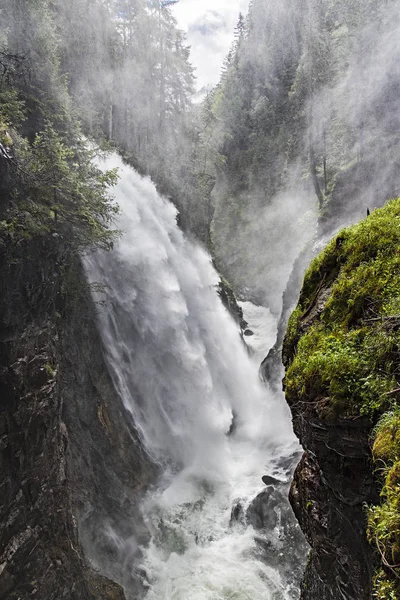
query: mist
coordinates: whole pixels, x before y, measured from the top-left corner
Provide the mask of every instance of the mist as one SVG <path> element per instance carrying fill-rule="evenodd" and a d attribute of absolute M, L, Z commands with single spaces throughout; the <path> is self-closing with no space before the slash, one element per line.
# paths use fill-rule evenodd
<path fill-rule="evenodd" d="M 200 599 L 239 593 L 256 599 L 273 598 L 288 600 L 295 596 L 305 548 L 285 498 L 288 473 L 298 451 L 285 404 L 262 384 L 258 376 L 258 361 L 252 360 L 239 334 L 238 327 L 222 304 L 217 293 L 218 276 L 205 249 L 187 239 L 176 224 L 176 209 L 167 199 L 160 197 L 151 181 L 141 177 L 114 155 L 106 161 L 106 168 L 119 167 L 120 179 L 115 192 L 121 211 L 118 224 L 124 233 L 111 253 L 98 253 L 84 260 L 90 281 L 101 281 L 105 286 L 99 318 L 99 326 L 111 375 L 116 389 L 146 449 L 163 474 L 145 496 L 140 510 L 151 537 L 145 546 L 126 534 L 123 520 L 113 529 L 102 519 L 93 532 L 93 519 L 80 518 L 80 528 L 87 555 L 105 572 L 118 579 L 125 587 L 128 599 L 132 596 L 131 574 L 135 569 L 142 580 L 147 600 L 159 600 L 171 597 Z M 276 552 L 284 550 L 286 542 L 282 531 L 292 532 L 291 548 L 287 560 L 281 557 L 277 564 L 264 559 L 255 538 L 250 515 L 253 500 L 263 489 L 261 474 L 265 472 L 275 476 L 281 506 L 277 525 L 257 534 Z M 277 320 L 271 319 L 267 333 L 272 340 Z M 238 504 L 243 517 L 237 523 L 232 512 Z M 113 565 L 111 548 L 120 561 Z M 122 562 L 124 555 L 131 557 L 131 563 Z M 298 564 L 293 567 L 293 553 Z"/>
<path fill-rule="evenodd" d="M 294 260 L 304 246 L 315 242 L 315 234 L 328 237 L 341 227 L 355 222 L 399 192 L 399 138 L 398 93 L 400 80 L 399 63 L 399 7 L 397 2 L 330 3 L 310 1 L 306 4 L 298 2 L 252 2 L 247 28 L 237 41 L 235 53 L 215 94 L 215 109 L 219 139 L 219 150 L 223 158 L 217 172 L 214 200 L 213 240 L 218 264 L 226 270 L 239 295 L 245 290 L 260 302 L 278 311 L 288 273 Z"/>
<path fill-rule="evenodd" d="M 103 503 L 101 484 L 97 483 L 98 505 L 68 508 L 71 522 L 78 517 L 79 541 L 91 566 L 122 584 L 127 598 L 143 597 L 147 600 L 234 598 L 297 600 L 307 547 L 288 504 L 289 483 L 300 451 L 281 390 L 281 355 L 260 381 L 260 352 L 268 353 L 274 339 L 282 340 L 286 317 L 298 294 L 307 260 L 340 228 L 354 222 L 400 192 L 400 114 L 400 7 L 397 0 L 252 0 L 247 14 L 230 15 L 228 24 L 215 7 L 188 20 L 188 35 L 193 42 L 206 41 L 221 74 L 190 50 L 188 39 L 175 20 L 173 3 L 156 0 L 3 0 L 0 10 L 0 244 L 18 251 L 32 241 L 50 241 L 55 248 L 41 274 L 53 287 L 45 311 L 54 310 L 54 332 L 65 318 L 58 309 L 64 290 L 80 296 L 65 273 L 83 257 L 88 280 L 103 291 L 94 295 L 102 344 L 101 354 L 117 397 L 115 409 L 135 433 L 132 439 L 150 466 L 152 485 L 135 482 L 138 498 L 121 484 L 120 502 Z M 107 435 L 107 421 L 97 408 L 96 390 L 92 391 L 93 411 Z M 48 292 L 45 285 L 27 291 L 27 302 Z M 194 93 L 208 81 L 212 86 L 201 103 Z M 88 148 L 109 155 L 99 168 Z M 58 371 L 45 362 L 41 371 L 55 379 Z M 23 274 L 27 257 L 16 256 Z M 199 64 L 198 82 L 191 58 Z M 253 335 L 258 344 L 245 343 Z M 53 454 L 64 457 L 64 447 Z"/>

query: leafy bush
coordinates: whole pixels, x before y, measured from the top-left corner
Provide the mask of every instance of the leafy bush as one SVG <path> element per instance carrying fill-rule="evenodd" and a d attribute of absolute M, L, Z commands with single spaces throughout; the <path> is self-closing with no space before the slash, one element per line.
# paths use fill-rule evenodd
<path fill-rule="evenodd" d="M 80 252 L 87 248 L 96 247 L 107 249 L 111 247 L 117 233 L 109 228 L 118 209 L 107 189 L 116 182 L 117 174 L 115 170 L 104 172 L 100 171 L 93 162 L 94 152 L 87 147 L 83 141 L 77 140 L 73 146 L 68 146 L 48 122 L 43 132 L 36 135 L 32 145 L 14 131 L 13 164 L 15 171 L 14 185 L 10 188 L 11 205 L 3 222 L 3 229 L 12 230 L 14 240 L 52 232 L 62 236 L 65 245 L 73 250 Z"/>

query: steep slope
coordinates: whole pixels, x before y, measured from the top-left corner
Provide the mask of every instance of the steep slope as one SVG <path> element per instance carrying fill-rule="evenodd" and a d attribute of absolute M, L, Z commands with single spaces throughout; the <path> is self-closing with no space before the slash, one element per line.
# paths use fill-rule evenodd
<path fill-rule="evenodd" d="M 206 156 L 204 171 L 216 180 L 212 196 L 214 210 L 211 231 L 211 241 L 217 264 L 236 290 L 248 295 L 278 311 L 291 267 L 305 243 L 314 235 L 317 211 L 321 234 L 332 235 L 339 228 L 358 221 L 366 214 L 367 207 L 373 209 L 399 193 L 398 91 L 400 78 L 399 66 L 399 41 L 400 15 L 398 2 L 391 0 L 383 2 L 337 0 L 284 1 L 277 3 L 252 0 L 246 24 L 238 23 L 235 43 L 229 56 L 219 85 L 204 105 L 203 133 Z"/>
<path fill-rule="evenodd" d="M 398 513 L 399 492 L 397 474 L 398 446 L 396 432 L 400 336 L 400 326 L 398 291 L 400 280 L 400 200 L 393 200 L 359 224 L 339 233 L 313 262 L 305 277 L 298 305 L 290 319 L 283 347 L 283 356 L 286 372 L 284 383 L 286 397 L 292 412 L 295 431 L 306 452 L 296 472 L 291 492 L 293 508 L 312 548 L 302 591 L 303 600 L 324 598 L 356 600 L 370 598 L 373 587 L 379 599 L 398 598 L 397 546 L 400 532 Z M 376 436 L 373 454 L 370 441 Z M 378 504 L 367 512 L 366 505 Z M 375 571 L 381 561 L 381 571 Z"/>
<path fill-rule="evenodd" d="M 65 262 L 64 248 L 57 238 L 49 235 L 35 237 L 15 244 L 3 236 L 0 255 L 1 267 L 0 379 L 1 401 L 0 415 L 2 484 L 0 530 L 0 597 L 6 599 L 21 598 L 124 599 L 122 588 L 89 568 L 89 559 L 95 559 L 94 567 L 102 567 L 102 556 L 90 556 L 90 537 L 94 531 L 93 524 L 106 510 L 115 529 L 121 526 L 122 516 L 134 513 L 139 490 L 147 484 L 154 472 L 148 460 L 136 443 L 136 435 L 107 375 L 100 342 L 96 333 L 94 308 L 78 262 Z M 116 550 L 104 532 L 103 548 L 109 559 Z M 116 570 L 108 575 L 119 577 Z"/>

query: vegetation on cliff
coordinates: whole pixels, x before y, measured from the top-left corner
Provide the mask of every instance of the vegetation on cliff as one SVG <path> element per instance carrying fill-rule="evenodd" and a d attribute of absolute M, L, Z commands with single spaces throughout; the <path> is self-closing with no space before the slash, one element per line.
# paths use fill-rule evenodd
<path fill-rule="evenodd" d="M 144 0 L 110 1 L 75 0 L 69 3 L 46 0 L 30 2 L 4 0 L 1 10 L 0 39 L 0 165 L 2 201 L 0 207 L 1 229 L 11 240 L 37 234 L 58 233 L 66 246 L 79 251 L 89 246 L 111 247 L 115 234 L 109 230 L 115 211 L 108 189 L 115 180 L 116 173 L 102 173 L 93 162 L 93 145 L 86 144 L 84 135 L 102 145 L 105 139 L 123 149 L 127 157 L 140 169 L 153 174 L 161 184 L 166 180 L 166 169 L 170 174 L 170 188 L 174 186 L 169 162 L 173 157 L 170 151 L 178 147 L 176 137 L 184 126 L 184 116 L 193 86 L 193 72 L 188 60 L 189 51 L 169 9 Z"/>
<path fill-rule="evenodd" d="M 34 7 L 29 5 L 19 11 L 19 22 L 8 20 L 9 29 L 0 33 L 3 44 L 0 54 L 0 64 L 3 74 L 0 83 L 0 125 L 2 136 L 0 151 L 1 194 L 0 213 L 0 233 L 3 246 L 14 245 L 34 236 L 52 235 L 60 238 L 60 244 L 65 250 L 78 251 L 94 246 L 109 248 L 115 235 L 109 227 L 117 210 L 107 188 L 115 181 L 116 172 L 103 173 L 92 161 L 93 153 L 83 139 L 80 123 L 72 107 L 66 79 L 62 75 L 55 31 L 56 27 L 49 10 L 45 10 L 43 2 Z M 16 32 L 17 28 L 22 38 L 23 17 L 29 18 L 35 29 L 34 35 L 23 42 L 31 46 L 22 50 L 22 43 Z"/>
<path fill-rule="evenodd" d="M 382 483 L 381 498 L 381 504 L 369 509 L 368 516 L 368 535 L 370 540 L 377 548 L 381 558 L 382 565 L 375 577 L 375 587 L 377 600 L 397 600 L 400 596 L 400 409 L 396 403 L 392 409 L 382 416 L 374 432 L 373 456 L 379 477 Z"/>
<path fill-rule="evenodd" d="M 376 596 L 381 600 L 391 600 L 399 597 L 400 525 L 400 486 L 399 482 L 400 440 L 397 432 L 400 421 L 398 406 L 400 367 L 400 296 L 400 199 L 394 199 L 383 208 L 375 211 L 362 222 L 339 233 L 312 263 L 305 277 L 298 305 L 290 318 L 282 354 L 286 366 L 285 389 L 289 405 L 301 404 L 314 406 L 321 422 L 332 425 L 339 419 L 353 420 L 363 416 L 370 420 L 371 438 L 374 442 L 373 451 L 378 480 L 382 483 L 381 505 L 368 509 L 368 537 L 376 546 L 382 560 L 382 569 L 376 577 Z"/>
<path fill-rule="evenodd" d="M 114 171 L 104 173 L 96 165 L 97 145 L 106 137 L 122 143 L 121 130 L 132 136 L 132 110 L 143 111 L 143 103 L 125 111 L 127 95 L 138 82 L 145 87 L 136 70 L 116 99 L 113 92 L 133 64 L 145 68 L 151 58 L 160 75 L 160 37 L 155 41 L 144 29 L 142 38 L 135 37 L 139 16 L 131 14 L 128 27 L 127 3 L 94 1 L 5 0 L 0 7 L 0 267 L 0 418 L 2 482 L 0 536 L 0 597 L 25 599 L 35 594 L 40 598 L 119 599 L 125 597 L 121 587 L 91 571 L 78 534 L 76 517 L 92 493 L 91 515 L 98 540 L 99 511 L 107 511 L 107 516 L 123 514 L 130 523 L 137 514 L 138 490 L 153 472 L 145 455 L 134 443 L 134 433 L 109 379 L 95 325 L 95 315 L 78 256 L 91 248 L 109 249 L 118 233 L 112 230 L 116 208 L 109 190 L 117 175 Z M 179 70 L 177 54 L 185 61 L 187 54 L 172 23 L 162 31 L 170 36 L 165 45 L 165 77 L 170 77 L 171 69 Z M 171 80 L 165 86 L 165 122 L 178 101 L 170 96 Z M 151 134 L 150 124 L 141 145 L 154 148 L 160 119 Z M 160 92 L 160 76 L 153 85 L 151 100 L 158 103 L 155 88 Z M 158 14 L 149 8 L 153 25 L 158 23 Z M 135 43 L 142 45 L 141 55 L 132 49 Z M 113 69 L 106 60 L 107 56 L 116 60 Z M 116 17 L 117 4 L 126 10 Z M 155 116 L 143 115 L 140 125 Z M 144 104 L 150 98 L 142 93 Z"/>
<path fill-rule="evenodd" d="M 368 218 L 359 224 L 343 231 L 333 239 L 321 255 L 315 259 L 306 275 L 298 306 L 290 319 L 283 352 L 286 364 L 290 363 L 286 377 L 286 393 L 289 401 L 296 399 L 312 401 L 329 397 L 331 406 L 337 414 L 366 414 L 372 417 L 389 406 L 392 396 L 387 393 L 397 388 L 396 382 L 399 366 L 396 361 L 400 341 L 399 328 L 400 322 L 399 309 L 400 259 L 398 252 L 400 241 L 400 200 L 392 200 L 385 208 L 374 211 Z M 313 318 L 317 310 L 319 314 L 317 319 Z"/>
<path fill-rule="evenodd" d="M 321 230 L 330 233 L 363 217 L 367 207 L 379 206 L 398 193 L 399 171 L 398 109 L 399 55 L 398 36 L 400 16 L 398 1 L 300 0 L 282 0 L 278 3 L 252 0 L 247 18 L 239 19 L 232 48 L 226 59 L 220 82 L 203 104 L 201 116 L 193 126 L 196 136 L 192 167 L 202 169 L 204 181 L 216 181 L 210 201 L 210 210 L 203 209 L 203 217 L 210 220 L 212 246 L 217 265 L 237 290 L 250 289 L 254 297 L 278 309 L 288 275 L 287 267 L 314 233 L 315 213 L 319 210 Z M 203 186 L 203 198 L 196 194 L 186 207 L 196 211 L 199 219 L 207 192 Z"/>

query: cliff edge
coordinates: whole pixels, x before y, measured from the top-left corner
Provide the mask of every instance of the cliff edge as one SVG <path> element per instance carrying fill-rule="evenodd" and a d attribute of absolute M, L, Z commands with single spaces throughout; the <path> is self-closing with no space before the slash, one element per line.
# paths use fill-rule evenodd
<path fill-rule="evenodd" d="M 400 199 L 390 201 L 384 208 L 375 211 L 362 222 L 339 233 L 312 263 L 305 277 L 298 304 L 290 319 L 283 345 L 283 360 L 286 370 L 284 385 L 286 398 L 292 412 L 294 429 L 305 451 L 294 477 L 290 497 L 294 511 L 312 548 L 301 591 L 301 600 L 368 600 L 373 595 L 381 600 L 400 598 L 399 575 L 400 507 L 400 442 L 397 425 L 400 421 L 396 402 L 399 398 L 400 302 Z"/>
<path fill-rule="evenodd" d="M 61 236 L 49 233 L 18 238 L 4 233 L 0 239 L 0 283 L 2 291 L 0 302 L 0 466 L 1 470 L 0 517 L 0 598 L 5 600 L 34 598 L 50 600 L 125 600 L 123 585 L 135 581 L 135 573 L 125 571 L 111 532 L 117 536 L 122 526 L 137 539 L 141 535 L 138 502 L 143 489 L 155 474 L 154 468 L 139 443 L 136 432 L 109 378 L 96 325 L 96 311 L 79 260 L 71 255 Z"/>

